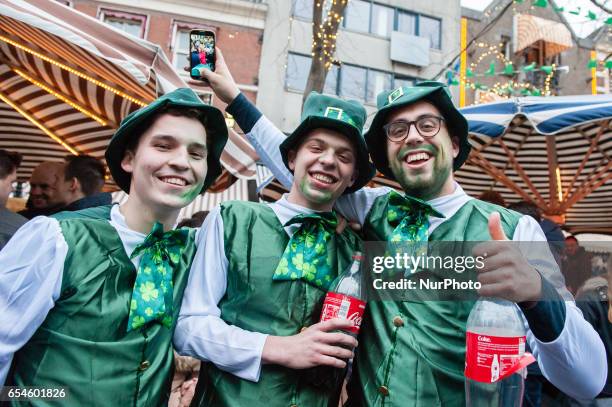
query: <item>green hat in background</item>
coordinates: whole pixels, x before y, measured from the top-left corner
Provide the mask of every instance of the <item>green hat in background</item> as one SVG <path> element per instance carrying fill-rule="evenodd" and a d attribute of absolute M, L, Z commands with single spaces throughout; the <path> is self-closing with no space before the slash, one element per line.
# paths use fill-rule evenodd
<path fill-rule="evenodd" d="M 453 169 L 457 170 L 465 161 L 469 154 L 471 147 L 468 141 L 468 124 L 466 119 L 453 104 L 452 98 L 447 86 L 442 83 L 433 81 L 425 81 L 410 87 L 400 87 L 396 89 L 380 93 L 377 98 L 377 112 L 368 131 L 364 136 L 372 159 L 377 169 L 387 177 L 394 178 L 388 163 L 386 146 L 387 140 L 383 127 L 386 123 L 388 114 L 398 108 L 420 101 L 426 101 L 434 105 L 445 119 L 446 126 L 451 137 L 459 137 L 459 153 L 453 163 Z"/>
<path fill-rule="evenodd" d="M 312 129 L 323 128 L 337 131 L 347 137 L 356 148 L 356 169 L 359 173 L 355 183 L 344 191 L 345 194 L 356 191 L 361 188 L 371 180 L 375 173 L 375 169 L 370 161 L 366 145 L 362 135 L 363 127 L 366 120 L 366 109 L 356 100 L 343 100 L 339 98 L 312 92 L 305 101 L 301 118 L 301 123 L 295 130 L 279 147 L 284 164 L 289 168 L 288 161 L 288 151 L 296 149 Z"/>
<path fill-rule="evenodd" d="M 114 134 L 106 150 L 105 157 L 111 174 L 117 185 L 125 192 L 129 193 L 131 178 L 131 174 L 124 171 L 120 166 L 127 146 L 132 138 L 141 136 L 140 132 L 135 133 L 146 121 L 151 119 L 154 115 L 164 108 L 169 107 L 183 109 L 197 109 L 203 113 L 202 120 L 206 130 L 208 142 L 207 147 L 208 152 L 207 159 L 207 173 L 201 193 L 211 186 L 222 171 L 220 157 L 228 137 L 228 131 L 222 112 L 213 106 L 204 104 L 195 92 L 188 88 L 179 88 L 160 97 L 150 104 L 131 113 L 123 119 L 119 127 Z"/>

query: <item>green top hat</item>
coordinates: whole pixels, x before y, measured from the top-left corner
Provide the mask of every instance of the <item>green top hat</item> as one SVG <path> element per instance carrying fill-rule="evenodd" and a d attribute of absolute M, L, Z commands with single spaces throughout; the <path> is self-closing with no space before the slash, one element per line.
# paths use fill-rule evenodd
<path fill-rule="evenodd" d="M 202 111 L 203 115 L 201 119 L 206 129 L 209 142 L 207 146 L 208 153 L 207 158 L 207 173 L 201 193 L 205 191 L 216 179 L 221 173 L 220 157 L 229 136 L 223 115 L 220 110 L 210 105 L 204 104 L 194 91 L 188 88 L 179 88 L 160 97 L 150 104 L 131 113 L 124 118 L 112 138 L 106 150 L 105 156 L 110 172 L 118 186 L 124 191 L 129 193 L 131 178 L 131 174 L 126 172 L 120 167 L 126 148 L 131 138 L 140 136 L 139 132 L 134 133 L 141 125 L 151 118 L 164 107 L 182 108 L 187 109 L 193 108 Z"/>
<path fill-rule="evenodd" d="M 468 124 L 465 118 L 454 105 L 448 87 L 440 82 L 430 81 L 425 81 L 410 87 L 400 87 L 396 89 L 380 93 L 377 98 L 377 112 L 368 131 L 364 136 L 372 159 L 377 169 L 387 177 L 394 178 L 388 163 L 386 147 L 387 139 L 383 127 L 386 123 L 389 113 L 398 108 L 420 101 L 426 101 L 434 105 L 440 112 L 444 118 L 450 135 L 458 137 L 460 151 L 453 163 L 453 169 L 457 171 L 468 157 L 471 147 L 468 141 Z"/>
<path fill-rule="evenodd" d="M 366 112 L 364 108 L 357 100 L 344 100 L 334 97 L 320 94 L 316 92 L 311 92 L 304 104 L 301 123 L 295 130 L 279 147 L 284 164 L 288 167 L 288 152 L 298 147 L 303 139 L 312 129 L 323 128 L 338 131 L 349 139 L 356 149 L 356 169 L 359 173 L 355 183 L 344 191 L 344 193 L 354 192 L 364 186 L 375 175 L 375 169 L 369 159 L 367 148 L 362 135 L 362 131 L 366 118 Z"/>

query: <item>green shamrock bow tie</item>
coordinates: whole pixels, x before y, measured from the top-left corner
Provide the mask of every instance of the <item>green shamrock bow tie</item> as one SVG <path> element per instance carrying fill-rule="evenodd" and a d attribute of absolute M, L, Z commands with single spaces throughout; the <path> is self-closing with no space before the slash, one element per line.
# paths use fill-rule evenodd
<path fill-rule="evenodd" d="M 162 223 L 156 222 L 153 227 L 151 232 L 145 239 L 143 243 L 137 246 L 130 257 L 132 259 L 142 254 L 139 265 L 131 299 L 127 331 L 135 330 L 154 320 L 158 320 L 169 329 L 172 325 L 173 313 L 173 269 L 179 262 L 181 254 L 186 244 L 189 233 L 188 229 L 181 229 L 164 232 Z"/>
<path fill-rule="evenodd" d="M 428 217 L 432 216 L 444 218 L 444 216 L 427 203 L 419 199 L 408 196 L 403 196 L 393 190 L 390 194 L 387 215 L 387 220 L 394 229 L 389 240 L 389 243 L 397 245 L 403 243 L 416 243 L 414 256 L 419 256 L 427 253 L 428 231 L 430 223 Z"/>
<path fill-rule="evenodd" d="M 287 245 L 273 276 L 273 280 L 296 280 L 301 279 L 310 284 L 326 290 L 335 276 L 336 252 L 331 238 L 337 226 L 337 219 L 335 213 L 331 212 L 323 213 L 301 214 L 294 217 L 285 223 L 285 227 L 294 224 L 302 224 L 293 235 Z"/>

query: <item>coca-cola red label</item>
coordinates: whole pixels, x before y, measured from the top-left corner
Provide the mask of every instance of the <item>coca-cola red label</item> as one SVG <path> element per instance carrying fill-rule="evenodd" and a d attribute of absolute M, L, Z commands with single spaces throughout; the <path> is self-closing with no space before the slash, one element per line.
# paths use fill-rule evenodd
<path fill-rule="evenodd" d="M 471 332 L 467 332 L 466 337 L 466 355 L 465 376 L 470 379 L 480 382 L 491 383 L 501 380 L 531 363 L 535 360 L 531 354 L 525 352 L 526 336 L 512 337 L 503 337 L 480 334 Z"/>
<path fill-rule="evenodd" d="M 335 318 L 343 318 L 353 321 L 353 326 L 348 330 L 354 334 L 358 334 L 362 320 L 366 305 L 367 303 L 354 297 L 332 292 L 328 292 L 325 298 L 321 315 L 320 322 Z"/>

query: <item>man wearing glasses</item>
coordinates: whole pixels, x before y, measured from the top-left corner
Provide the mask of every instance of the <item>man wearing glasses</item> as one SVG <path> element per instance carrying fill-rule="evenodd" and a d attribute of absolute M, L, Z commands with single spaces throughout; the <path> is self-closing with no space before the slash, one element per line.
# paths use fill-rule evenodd
<path fill-rule="evenodd" d="M 468 196 L 454 179 L 453 172 L 461 166 L 470 152 L 467 121 L 454 105 L 447 87 L 437 82 L 424 82 L 412 87 L 402 87 L 379 94 L 377 100 L 378 110 L 365 137 L 370 155 L 378 171 L 402 185 L 403 195 L 390 188 L 363 188 L 336 200 L 336 209 L 349 219 L 361 223 L 367 240 L 402 242 L 429 241 L 472 241 L 509 240 L 520 242 L 547 241 L 541 229 L 532 218 Z M 466 323 L 473 301 L 374 301 L 369 303 L 361 330 L 347 406 L 391 406 L 422 405 L 463 406 L 465 402 L 464 381 L 465 337 Z M 591 399 L 600 392 L 607 376 L 604 347 L 596 333 L 583 317 L 565 288 L 556 263 L 548 249 L 523 252 L 509 245 L 492 246 L 479 279 L 482 285 L 478 295 L 504 298 L 520 305 L 527 331 L 527 341 L 545 377 L 564 392 L 578 399 Z M 227 111 L 232 114 L 258 152 L 261 159 L 285 187 L 291 186 L 292 176 L 282 165 L 279 148 L 285 136 L 239 92 L 221 58 L 216 74 L 207 77 L 217 96 L 228 104 Z"/>

